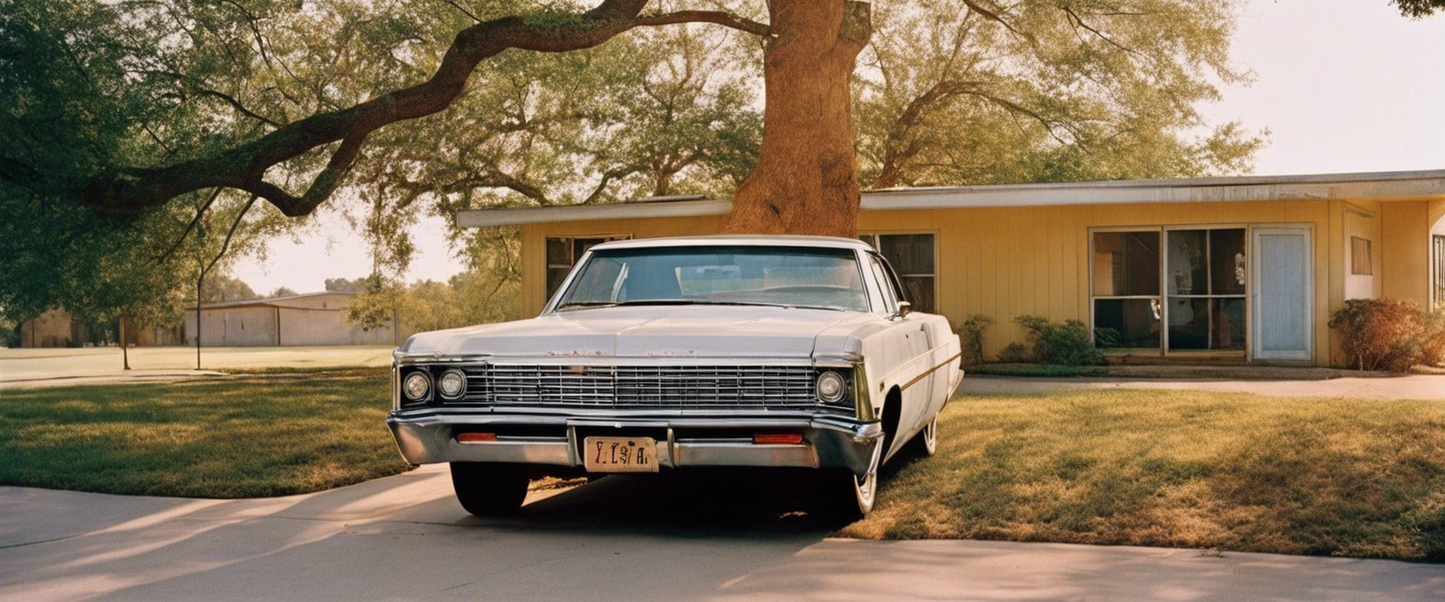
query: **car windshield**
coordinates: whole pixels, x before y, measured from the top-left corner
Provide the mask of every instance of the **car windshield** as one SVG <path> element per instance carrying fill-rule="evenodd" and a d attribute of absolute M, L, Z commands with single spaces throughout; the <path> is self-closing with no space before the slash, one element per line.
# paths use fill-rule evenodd
<path fill-rule="evenodd" d="M 708 304 L 799 306 L 868 312 L 868 303 L 855 253 L 848 249 L 741 246 L 716 246 L 712 247 L 667 247 L 596 250 L 579 270 L 556 306 L 558 310 L 617 305 Z"/>

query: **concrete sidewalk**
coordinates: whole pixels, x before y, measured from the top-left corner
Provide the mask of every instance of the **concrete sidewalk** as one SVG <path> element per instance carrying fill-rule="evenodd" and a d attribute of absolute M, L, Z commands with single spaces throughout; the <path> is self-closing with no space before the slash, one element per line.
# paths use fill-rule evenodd
<path fill-rule="evenodd" d="M 203 348 L 201 355 L 202 370 L 196 370 L 196 350 L 192 347 L 136 347 L 129 350 L 131 371 L 124 371 L 121 349 L 114 347 L 61 349 L 0 349 L 0 389 L 136 382 L 168 382 L 197 378 L 211 378 L 223 376 L 222 370 L 273 368 L 324 368 L 328 367 L 389 366 L 391 359 L 392 346 L 334 346 L 330 347 L 237 347 Z"/>
<path fill-rule="evenodd" d="M 1168 549 L 965 541 L 859 541 L 828 538 L 828 528 L 753 513 L 746 504 L 727 504 L 667 479 L 612 477 L 569 490 L 534 491 L 519 516 L 484 520 L 467 516 L 453 499 L 446 468 L 435 464 L 413 472 L 310 495 L 230 501 L 115 496 L 0 486 L 0 599 L 11 600 L 379 599 L 786 600 L 1445 600 L 1445 566 L 1386 561 Z"/>

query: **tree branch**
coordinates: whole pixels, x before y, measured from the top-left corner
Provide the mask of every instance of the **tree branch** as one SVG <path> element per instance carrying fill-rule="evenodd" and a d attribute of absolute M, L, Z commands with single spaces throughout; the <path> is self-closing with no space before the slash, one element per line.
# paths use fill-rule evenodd
<path fill-rule="evenodd" d="M 153 259 L 153 263 L 162 261 L 173 254 L 195 228 L 210 207 L 222 192 L 222 188 L 217 187 L 202 205 L 198 209 L 195 216 L 191 220 L 182 234 L 168 250 Z"/>
<path fill-rule="evenodd" d="M 771 35 L 771 28 L 767 25 L 738 16 L 728 12 L 692 10 L 647 15 L 635 19 L 634 23 L 639 26 L 657 26 L 674 24 L 703 22 L 717 24 L 755 35 L 766 37 Z"/>
<path fill-rule="evenodd" d="M 214 97 L 223 101 L 229 105 L 238 112 L 245 116 L 259 121 L 277 128 L 281 127 L 281 124 L 248 109 L 233 97 L 227 94 L 214 90 L 202 88 L 196 88 L 195 90 L 198 95 Z"/>
<path fill-rule="evenodd" d="M 974 0 L 963 0 L 963 3 L 973 11 L 987 19 L 995 22 L 1001 25 L 1012 33 L 1032 42 L 1036 39 L 1030 34 L 1024 31 L 1019 30 L 1001 16 L 999 12 L 994 11 L 984 7 Z"/>
<path fill-rule="evenodd" d="M 384 94 L 347 109 L 316 114 L 288 124 L 254 140 L 220 153 L 160 168 L 124 168 L 92 178 L 71 194 L 79 202 L 112 212 L 134 212 L 164 203 L 189 192 L 216 186 L 243 189 L 268 201 L 290 216 L 309 213 L 337 188 L 368 133 L 389 124 L 434 114 L 448 107 L 462 92 L 469 77 L 479 62 L 511 48 L 541 52 L 562 52 L 594 47 L 637 25 L 637 16 L 649 0 L 603 0 L 595 9 L 579 14 L 550 12 L 526 17 L 503 17 L 468 27 L 458 34 L 431 78 L 411 87 Z M 300 199 L 261 179 L 267 169 L 301 156 L 312 149 L 344 140 L 331 162 Z"/>

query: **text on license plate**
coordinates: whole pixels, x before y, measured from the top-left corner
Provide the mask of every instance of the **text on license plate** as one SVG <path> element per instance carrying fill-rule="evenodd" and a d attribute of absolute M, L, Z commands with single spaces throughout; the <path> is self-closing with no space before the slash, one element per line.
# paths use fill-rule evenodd
<path fill-rule="evenodd" d="M 590 472 L 658 472 L 656 445 L 655 439 L 642 437 L 585 437 L 584 442 L 584 467 Z"/>

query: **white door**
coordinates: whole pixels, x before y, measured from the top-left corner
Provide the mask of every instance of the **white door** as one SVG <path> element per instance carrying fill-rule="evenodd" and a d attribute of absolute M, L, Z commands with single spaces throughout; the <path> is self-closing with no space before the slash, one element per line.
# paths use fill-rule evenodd
<path fill-rule="evenodd" d="M 1253 357 L 1259 359 L 1311 360 L 1313 355 L 1312 326 L 1311 232 L 1309 228 L 1299 227 L 1254 228 L 1252 236 L 1253 246 L 1252 277 Z"/>

